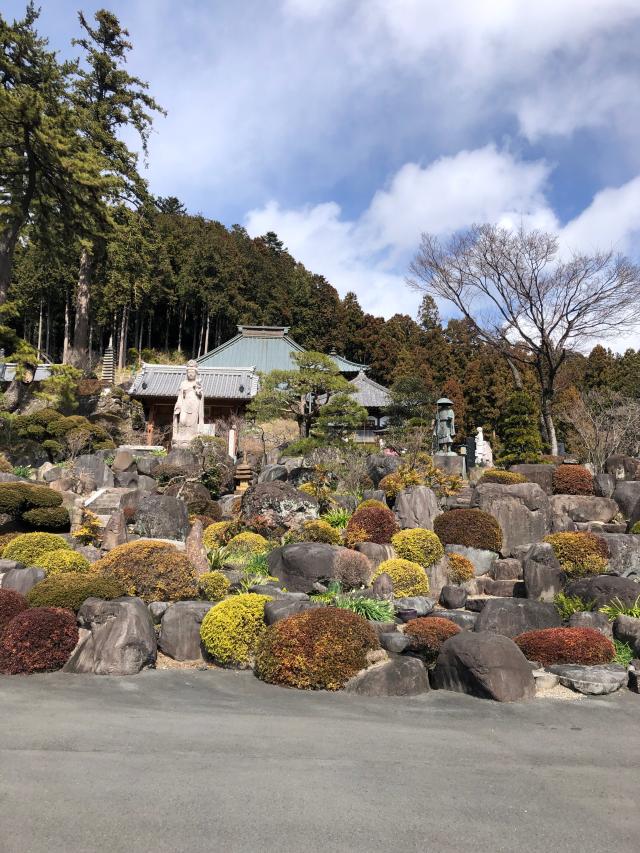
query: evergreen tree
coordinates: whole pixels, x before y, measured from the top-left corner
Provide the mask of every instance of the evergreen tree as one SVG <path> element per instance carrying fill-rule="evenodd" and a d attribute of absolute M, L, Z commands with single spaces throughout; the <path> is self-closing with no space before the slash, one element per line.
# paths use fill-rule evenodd
<path fill-rule="evenodd" d="M 538 426 L 540 415 L 539 411 L 532 397 L 526 391 L 517 391 L 512 394 L 507 403 L 506 409 L 500 423 L 500 435 L 503 445 L 503 450 L 499 460 L 501 464 L 531 463 L 540 462 L 542 451 L 542 442 Z"/>
<path fill-rule="evenodd" d="M 333 395 L 327 403 L 320 408 L 312 429 L 312 434 L 323 438 L 327 441 L 345 441 L 356 430 L 365 426 L 368 414 L 367 410 L 352 399 L 349 393 L 340 392 Z"/>

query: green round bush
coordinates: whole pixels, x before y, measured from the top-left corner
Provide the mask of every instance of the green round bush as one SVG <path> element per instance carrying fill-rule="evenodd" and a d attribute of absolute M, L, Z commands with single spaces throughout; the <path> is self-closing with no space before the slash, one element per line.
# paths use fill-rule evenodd
<path fill-rule="evenodd" d="M 52 533 L 34 532 L 19 535 L 6 545 L 2 553 L 2 557 L 24 563 L 27 566 L 32 566 L 37 558 L 46 552 L 63 549 L 72 550 L 70 546 L 63 537 Z"/>
<path fill-rule="evenodd" d="M 477 484 L 490 484 L 513 485 L 519 484 L 527 482 L 526 477 L 519 473 L 495 468 L 493 469 L 488 469 L 479 480 Z"/>
<path fill-rule="evenodd" d="M 317 542 L 331 544 L 339 544 L 341 540 L 340 530 L 332 526 L 326 521 L 320 519 L 318 520 L 310 520 L 304 523 L 295 538 L 299 541 Z"/>
<path fill-rule="evenodd" d="M 499 552 L 502 546 L 502 531 L 497 520 L 488 513 L 478 509 L 455 509 L 446 512 L 436 517 L 434 523 L 434 530 L 443 544 L 456 544 L 468 547 Z"/>
<path fill-rule="evenodd" d="M 444 549 L 438 536 L 432 531 L 419 528 L 400 530 L 391 538 L 391 543 L 400 558 L 419 564 L 424 568 L 430 567 L 440 560 L 444 555 Z"/>
<path fill-rule="evenodd" d="M 197 581 L 196 570 L 184 552 L 179 551 L 172 544 L 151 540 L 140 540 L 121 545 L 109 551 L 107 555 L 93 564 L 93 570 L 104 577 L 112 578 L 122 584 L 128 594 L 138 596 L 148 603 L 154 601 L 174 601 L 195 598 L 197 594 Z"/>
<path fill-rule="evenodd" d="M 249 593 L 231 596 L 212 607 L 202 620 L 200 634 L 205 649 L 220 665 L 244 668 L 251 664 L 257 643 L 261 635 L 267 629 L 264 620 L 264 605 L 272 599 L 268 596 Z"/>
<path fill-rule="evenodd" d="M 34 528 L 46 530 L 63 530 L 68 531 L 70 526 L 70 519 L 69 514 L 66 508 L 61 506 L 57 507 L 51 507 L 35 508 L 27 511 L 22 514 L 22 521 Z"/>
<path fill-rule="evenodd" d="M 388 574 L 393 583 L 393 595 L 397 598 L 429 595 L 429 580 L 424 568 L 417 563 L 401 558 L 394 558 L 381 562 L 373 575 L 372 581 L 383 574 Z"/>
<path fill-rule="evenodd" d="M 632 527 L 630 531 L 631 534 L 640 534 L 640 521 L 637 521 Z"/>
<path fill-rule="evenodd" d="M 110 600 L 126 595 L 126 591 L 121 583 L 112 579 L 105 578 L 93 573 L 83 574 L 72 572 L 49 575 L 33 587 L 26 596 L 27 601 L 30 607 L 56 607 L 67 608 L 76 612 L 88 598 L 93 597 L 106 600 Z"/>
<path fill-rule="evenodd" d="M 246 531 L 233 536 L 226 545 L 229 562 L 238 562 L 247 561 L 258 555 L 266 553 L 269 549 L 269 543 L 266 538 L 259 534 Z"/>
<path fill-rule="evenodd" d="M 88 573 L 91 569 L 91 564 L 89 560 L 81 554 L 75 551 L 67 549 L 58 549 L 60 550 L 49 551 L 42 554 L 36 559 L 33 565 L 44 570 L 48 576 L 56 574 L 72 572 L 75 573 Z"/>
<path fill-rule="evenodd" d="M 379 649 L 378 636 L 363 617 L 349 611 L 330 606 L 305 611 L 278 622 L 266 629 L 258 644 L 255 663 L 255 674 L 265 682 L 303 689 L 316 689 L 337 690 L 343 687 L 349 679 L 367 666 L 367 653 Z"/>
<path fill-rule="evenodd" d="M 79 635 L 75 616 L 70 610 L 51 607 L 42 607 L 23 611 L 13 618 L 5 628 L 0 638 L 0 672 L 4 674 L 14 674 L 53 671 L 59 669 L 66 663 L 77 643 Z"/>
<path fill-rule="evenodd" d="M 595 574 L 601 574 L 607 571 L 609 552 L 606 540 L 602 537 L 589 532 L 561 532 L 545 536 L 544 541 L 552 545 L 555 554 L 562 568 L 570 578 L 580 577 Z"/>
<path fill-rule="evenodd" d="M 209 571 L 198 576 L 198 584 L 199 592 L 205 600 L 212 601 L 220 601 L 227 595 L 230 587 L 230 582 L 226 576 L 220 571 Z"/>

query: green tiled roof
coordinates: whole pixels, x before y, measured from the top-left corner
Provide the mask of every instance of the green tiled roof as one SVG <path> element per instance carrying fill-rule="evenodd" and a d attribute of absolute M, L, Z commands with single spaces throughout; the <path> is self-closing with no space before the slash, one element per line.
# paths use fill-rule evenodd
<path fill-rule="evenodd" d="M 251 365 L 260 373 L 268 373 L 274 370 L 287 370 L 296 369 L 295 361 L 291 358 L 292 354 L 305 351 L 303 347 L 294 341 L 288 334 L 289 328 L 285 326 L 276 327 L 254 326 L 238 326 L 238 333 L 235 337 L 198 359 L 198 363 L 203 367 L 234 367 L 238 365 Z M 358 372 L 367 367 L 347 360 L 333 351 L 330 355 L 342 372 Z"/>

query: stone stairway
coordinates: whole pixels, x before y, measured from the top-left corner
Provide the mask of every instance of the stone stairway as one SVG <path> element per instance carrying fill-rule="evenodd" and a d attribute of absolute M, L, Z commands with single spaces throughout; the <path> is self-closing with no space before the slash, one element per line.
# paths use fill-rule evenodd
<path fill-rule="evenodd" d="M 105 487 L 98 490 L 90 495 L 83 503 L 84 508 L 98 516 L 103 525 L 109 520 L 114 512 L 120 508 L 123 496 L 136 490 L 123 487 Z"/>

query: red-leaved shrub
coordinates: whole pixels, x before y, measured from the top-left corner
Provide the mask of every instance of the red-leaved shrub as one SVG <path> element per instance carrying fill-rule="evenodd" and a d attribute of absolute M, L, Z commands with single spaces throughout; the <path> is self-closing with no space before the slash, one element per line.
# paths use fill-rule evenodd
<path fill-rule="evenodd" d="M 28 608 L 28 604 L 25 597 L 16 591 L 8 589 L 0 589 L 0 635 L 2 635 L 3 630 L 10 621 L 21 612 Z"/>
<path fill-rule="evenodd" d="M 419 617 L 406 623 L 403 634 L 410 639 L 410 648 L 421 656 L 427 664 L 434 663 L 442 645 L 446 640 L 460 632 L 459 626 L 447 619 L 436 617 Z"/>
<path fill-rule="evenodd" d="M 554 472 L 552 484 L 554 494 L 587 495 L 594 495 L 594 483 L 592 474 L 584 467 L 580 465 L 566 464 L 557 466 Z"/>
<path fill-rule="evenodd" d="M 391 542 L 391 537 L 399 530 L 394 513 L 388 508 L 372 506 L 368 506 L 356 510 L 349 520 L 346 530 L 345 539 L 349 545 L 355 544 L 360 541 L 367 541 L 379 544 L 387 544 Z"/>
<path fill-rule="evenodd" d="M 44 607 L 25 610 L 13 618 L 6 626 L 0 638 L 0 673 L 11 674 L 44 672 L 58 670 L 67 662 L 78 640 L 78 630 L 74 613 L 62 608 Z"/>
<path fill-rule="evenodd" d="M 574 664 L 591 665 L 611 663 L 615 656 L 615 649 L 613 643 L 595 628 L 551 628 L 532 631 L 521 634 L 514 639 L 516 643 L 527 658 L 539 662 L 544 666 L 555 664 Z"/>

